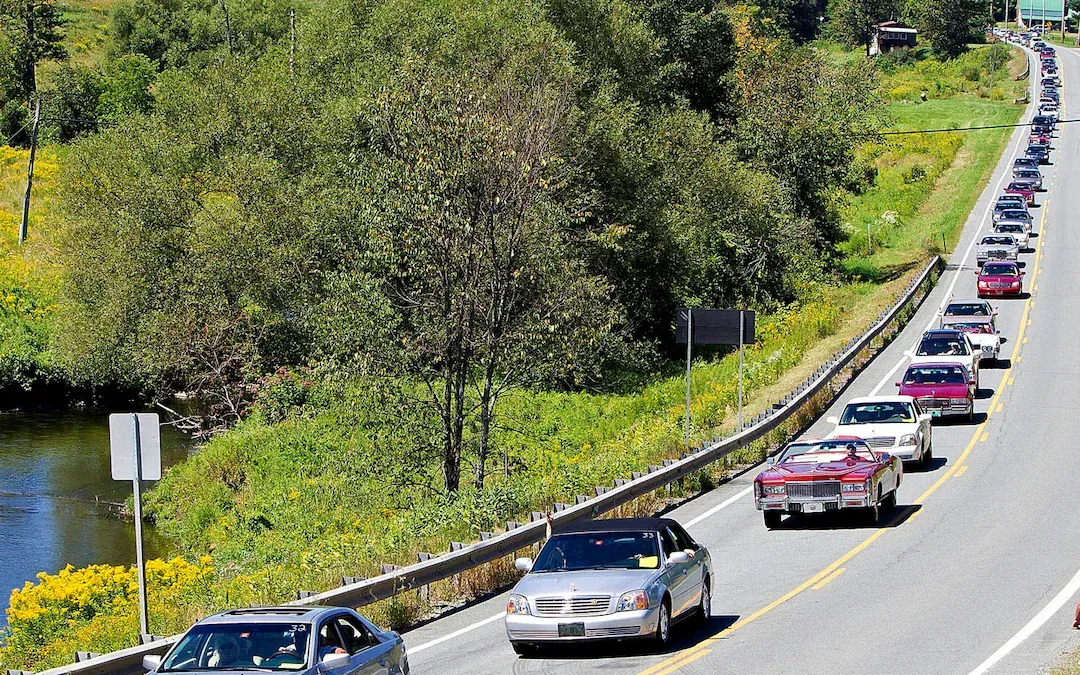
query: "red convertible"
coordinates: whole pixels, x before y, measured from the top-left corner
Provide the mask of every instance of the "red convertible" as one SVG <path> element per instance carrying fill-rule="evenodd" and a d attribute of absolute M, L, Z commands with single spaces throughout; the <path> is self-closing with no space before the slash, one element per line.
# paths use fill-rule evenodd
<path fill-rule="evenodd" d="M 1005 261 L 986 262 L 981 269 L 974 272 L 978 277 L 977 286 L 977 293 L 980 298 L 987 296 L 1020 296 L 1022 292 L 1022 278 L 1024 274 L 1015 262 Z"/>
<path fill-rule="evenodd" d="M 1005 194 L 1010 195 L 1018 195 L 1024 198 L 1028 205 L 1034 205 L 1035 201 L 1035 190 L 1030 183 L 1013 181 L 1009 184 L 1005 190 Z"/>
<path fill-rule="evenodd" d="M 888 453 L 874 451 L 861 439 L 853 437 L 839 437 L 826 440 L 801 440 L 788 444 L 777 457 L 767 459 L 768 467 L 754 479 L 755 505 L 763 514 L 766 527 L 772 529 L 779 526 L 783 514 L 834 512 L 843 509 L 856 509 L 865 513 L 871 525 L 878 523 L 883 509 L 890 510 L 896 506 L 896 491 L 902 480 L 903 466 L 899 458 Z"/>
<path fill-rule="evenodd" d="M 917 363 L 909 366 L 902 380 L 896 383 L 900 394 L 915 398 L 921 408 L 933 417 L 960 415 L 970 422 L 973 418 L 975 389 L 975 379 L 964 365 L 954 362 L 928 363 Z"/>

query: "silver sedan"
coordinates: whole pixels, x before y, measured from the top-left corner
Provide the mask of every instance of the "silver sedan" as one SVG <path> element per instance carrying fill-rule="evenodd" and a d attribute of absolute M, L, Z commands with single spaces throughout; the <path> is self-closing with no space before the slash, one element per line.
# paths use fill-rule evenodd
<path fill-rule="evenodd" d="M 153 673 L 178 673 L 207 675 L 224 671 L 244 671 L 254 673 L 276 672 L 303 675 L 352 675 L 357 674 L 408 675 L 409 668 L 402 637 L 393 631 L 382 631 L 352 610 L 336 607 L 270 607 L 241 609 L 223 612 L 198 622 L 181 637 L 165 656 L 145 656 L 142 665 Z"/>
<path fill-rule="evenodd" d="M 535 561 L 520 557 L 515 565 L 526 573 L 509 596 L 505 620 L 506 633 L 516 653 L 522 654 L 542 645 L 600 639 L 651 639 L 661 648 L 669 642 L 671 624 L 684 618 L 706 619 L 711 613 L 711 559 L 707 549 L 695 542 L 675 520 L 661 518 L 595 520 L 559 529 L 545 544 Z"/>

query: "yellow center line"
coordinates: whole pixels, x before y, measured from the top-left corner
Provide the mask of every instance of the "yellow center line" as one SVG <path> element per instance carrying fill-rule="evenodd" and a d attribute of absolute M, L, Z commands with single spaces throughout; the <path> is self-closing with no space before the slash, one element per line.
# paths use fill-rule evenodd
<path fill-rule="evenodd" d="M 832 581 L 845 571 L 846 568 L 839 568 L 822 580 L 813 586 L 811 590 L 819 590 Z"/>
<path fill-rule="evenodd" d="M 983 442 L 987 441 L 989 436 L 988 432 L 984 433 L 983 433 L 979 440 L 979 442 Z"/>
<path fill-rule="evenodd" d="M 959 467 L 959 468 L 955 474 L 954 477 L 959 477 L 963 475 L 966 471 L 968 469 L 968 465 L 966 465 Z"/>
<path fill-rule="evenodd" d="M 710 652 L 710 646 L 775 609 L 808 589 L 823 586 L 841 573 L 845 564 L 868 547 L 884 534 L 892 523 L 901 521 L 910 510 L 900 511 L 887 525 L 876 530 L 863 541 L 797 587 L 767 605 L 715 635 L 704 639 L 696 645 L 641 671 L 638 675 L 668 675 L 683 666 L 702 657 Z M 991 400 L 985 419 L 976 427 L 970 441 L 957 459 L 936 482 L 912 503 L 920 506 L 948 479 L 967 470 L 966 466 L 961 467 L 986 429 L 987 424 L 996 405 L 999 413 L 1004 407 L 998 404 L 1005 386 L 999 386 Z M 1025 302 L 1013 351 L 1009 361 L 1010 366 L 1002 371 L 1002 383 L 1012 383 L 1011 370 L 1022 358 L 1019 352 L 1026 340 L 1023 336 L 1030 322 L 1029 315 L 1034 300 L 1030 295 Z M 1040 232 L 1034 253 L 1032 279 L 1039 273 L 1039 264 L 1042 259 L 1041 249 L 1045 236 L 1045 223 L 1049 197 L 1044 201 L 1040 223 Z M 918 515 L 922 511 L 916 511 L 908 516 L 908 520 Z"/>

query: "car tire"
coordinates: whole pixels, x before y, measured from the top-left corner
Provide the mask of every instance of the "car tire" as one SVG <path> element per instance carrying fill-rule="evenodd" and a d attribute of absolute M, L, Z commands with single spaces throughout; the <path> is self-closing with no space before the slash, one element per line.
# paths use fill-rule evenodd
<path fill-rule="evenodd" d="M 881 512 L 881 503 L 880 498 L 874 501 L 871 506 L 866 509 L 866 520 L 869 525 L 875 526 L 880 522 Z"/>
<path fill-rule="evenodd" d="M 920 467 L 925 469 L 930 465 L 933 460 L 933 454 L 932 439 L 928 444 L 922 455 L 920 459 Z"/>
<path fill-rule="evenodd" d="M 774 529 L 780 526 L 782 515 L 781 511 L 764 511 L 763 513 L 764 521 L 766 528 L 770 530 Z"/>
<path fill-rule="evenodd" d="M 511 642 L 512 648 L 517 655 L 522 656 L 530 656 L 535 655 L 537 651 L 537 647 L 533 644 L 517 642 Z"/>
<path fill-rule="evenodd" d="M 657 627 L 653 639 L 654 644 L 657 649 L 663 649 L 667 647 L 670 641 L 671 618 L 670 613 L 670 601 L 665 597 L 660 606 L 658 616 Z"/>
<path fill-rule="evenodd" d="M 973 402 L 966 416 L 966 420 L 968 424 L 973 423 L 974 417 L 974 407 Z"/>
<path fill-rule="evenodd" d="M 695 621 L 701 625 L 707 624 L 711 615 L 711 592 L 708 580 L 708 572 L 705 570 L 706 581 L 703 583 L 701 595 L 695 615 Z"/>
<path fill-rule="evenodd" d="M 882 503 L 883 510 L 890 512 L 896 509 L 897 503 L 897 491 L 895 488 L 886 495 Z"/>

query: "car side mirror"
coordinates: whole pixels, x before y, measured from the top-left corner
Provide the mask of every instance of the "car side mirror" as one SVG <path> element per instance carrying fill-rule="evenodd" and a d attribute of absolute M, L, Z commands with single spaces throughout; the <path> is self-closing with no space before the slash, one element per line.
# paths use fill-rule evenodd
<path fill-rule="evenodd" d="M 1004 336 L 1000 336 L 1000 332 L 999 334 L 999 337 L 1000 343 L 1004 344 L 1005 343 L 1008 341 L 1008 338 Z"/>
<path fill-rule="evenodd" d="M 670 554 L 667 559 L 667 564 L 671 565 L 688 563 L 691 559 L 689 555 L 684 551 L 675 551 Z"/>
<path fill-rule="evenodd" d="M 514 562 L 514 565 L 516 569 L 523 572 L 527 572 L 531 571 L 533 564 L 533 559 L 526 557 L 517 558 Z"/>
<path fill-rule="evenodd" d="M 973 378 L 968 380 L 968 384 L 970 385 L 974 385 L 976 384 L 976 380 Z"/>
<path fill-rule="evenodd" d="M 1019 276 L 1024 277 L 1026 273 L 1022 271 L 1019 274 Z"/>
<path fill-rule="evenodd" d="M 913 358 L 915 354 L 913 350 L 906 350 L 905 352 L 904 350 L 904 355 L 908 357 L 909 358 Z"/>
<path fill-rule="evenodd" d="M 900 387 L 902 386 L 902 383 L 900 381 L 896 381 L 894 384 L 895 386 Z"/>
<path fill-rule="evenodd" d="M 839 419 L 835 416 L 830 416 L 826 418 L 826 423 L 834 425 L 839 425 Z"/>
<path fill-rule="evenodd" d="M 164 658 L 160 655 L 145 655 L 142 660 L 142 666 L 145 670 L 150 671 L 156 670 L 161 664 Z"/>
<path fill-rule="evenodd" d="M 332 670 L 344 667 L 350 663 L 351 655 L 347 653 L 331 653 L 324 656 L 321 660 L 319 665 L 321 670 Z"/>
<path fill-rule="evenodd" d="M 771 466 L 775 464 L 775 457 L 773 456 L 768 456 L 765 461 L 766 466 Z"/>
<path fill-rule="evenodd" d="M 927 422 L 932 420 L 932 415 L 931 415 L 927 413 L 923 413 L 918 416 L 918 421 L 921 422 Z"/>
<path fill-rule="evenodd" d="M 980 274 L 979 270 L 975 270 L 974 272 L 973 270 L 973 274 L 977 276 Z"/>

